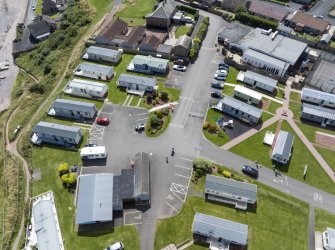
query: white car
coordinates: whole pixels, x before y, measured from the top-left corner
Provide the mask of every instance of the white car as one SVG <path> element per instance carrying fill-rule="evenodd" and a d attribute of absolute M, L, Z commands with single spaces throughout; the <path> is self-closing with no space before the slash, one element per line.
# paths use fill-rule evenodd
<path fill-rule="evenodd" d="M 175 70 L 185 72 L 186 70 L 186 66 L 180 65 L 174 65 L 173 68 Z"/>
<path fill-rule="evenodd" d="M 104 249 L 107 250 L 123 250 L 124 248 L 124 246 L 122 242 L 118 242 L 114 243 L 115 244 L 109 246 L 106 248 Z"/>
<path fill-rule="evenodd" d="M 32 9 L 34 12 L 36 9 L 36 8 L 33 4 Z"/>
<path fill-rule="evenodd" d="M 0 80 L 3 79 L 5 79 L 7 77 L 3 75 L 0 75 Z"/>
<path fill-rule="evenodd" d="M 191 23 L 192 25 L 195 21 L 190 17 L 186 16 L 187 17 L 184 17 L 180 20 L 186 23 Z"/>
<path fill-rule="evenodd" d="M 220 74 L 215 74 L 214 77 L 216 80 L 225 80 L 226 79 L 226 75 Z"/>
<path fill-rule="evenodd" d="M 227 76 L 228 74 L 229 73 L 225 70 L 218 70 L 217 69 L 216 74 L 224 75 Z"/>
<path fill-rule="evenodd" d="M 313 15 L 314 18 L 322 19 L 325 18 L 321 15 Z"/>

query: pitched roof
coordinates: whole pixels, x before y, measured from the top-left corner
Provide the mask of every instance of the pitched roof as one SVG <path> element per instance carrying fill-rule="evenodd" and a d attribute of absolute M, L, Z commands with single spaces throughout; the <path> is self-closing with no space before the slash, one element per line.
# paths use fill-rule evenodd
<path fill-rule="evenodd" d="M 251 71 L 247 70 L 249 71 L 244 72 L 244 77 L 246 77 L 254 80 L 258 82 L 260 82 L 266 85 L 270 86 L 274 88 L 277 86 L 277 80 L 273 79 L 274 78 L 267 77 L 265 76 L 252 71 Z"/>
<path fill-rule="evenodd" d="M 288 13 L 284 7 L 275 6 L 262 2 L 260 2 L 252 1 L 249 7 L 249 12 L 255 13 L 260 15 L 264 16 L 277 20 L 281 22 L 285 17 L 287 14 Z"/>
<path fill-rule="evenodd" d="M 321 91 L 309 88 L 304 87 L 301 92 L 302 99 L 304 97 L 317 98 L 317 99 L 331 102 L 335 103 L 335 95 L 330 93 L 328 93 Z"/>
<path fill-rule="evenodd" d="M 189 36 L 185 35 L 183 35 L 179 37 L 175 45 L 175 47 L 177 46 L 181 46 L 188 49 L 192 44 L 192 40 Z"/>
<path fill-rule="evenodd" d="M 92 223 L 98 221 L 113 221 L 113 173 L 101 173 L 99 174 L 80 175 L 79 179 L 78 190 L 76 208 L 76 224 Z"/>
<path fill-rule="evenodd" d="M 293 145 L 294 137 L 291 133 L 284 131 L 281 130 L 278 135 L 276 141 L 273 151 L 272 155 L 280 155 L 285 159 L 289 159 L 289 158 L 291 151 Z"/>
<path fill-rule="evenodd" d="M 236 91 L 240 93 L 244 94 L 258 100 L 261 100 L 262 98 L 262 94 L 249 88 L 243 87 L 245 86 L 237 85 L 236 85 L 234 89 L 234 91 Z"/>
<path fill-rule="evenodd" d="M 136 154 L 134 170 L 134 196 L 146 195 L 150 196 L 150 165 L 149 156 L 147 153 L 141 152 Z"/>
<path fill-rule="evenodd" d="M 126 42 L 133 45 L 140 43 L 145 33 L 145 28 L 142 26 L 135 26 L 137 27 L 133 27 L 133 28 L 130 32 L 125 38 Z"/>
<path fill-rule="evenodd" d="M 225 96 L 224 98 L 220 100 L 216 106 L 221 111 L 223 104 L 231 107 L 235 108 L 235 109 L 248 114 L 254 117 L 259 118 L 261 117 L 262 111 L 262 110 L 246 103 L 238 100 L 230 96 Z"/>
<path fill-rule="evenodd" d="M 33 37 L 37 38 L 46 34 L 50 34 L 50 26 L 49 26 L 47 21 L 43 20 L 39 20 L 39 21 L 34 22 L 30 24 L 27 26 L 30 32 Z"/>
<path fill-rule="evenodd" d="M 156 86 L 157 80 L 154 78 L 152 78 L 140 76 L 128 74 L 121 74 L 118 80 L 120 82 L 134 83 L 137 84 L 145 86 L 154 87 Z"/>
<path fill-rule="evenodd" d="M 310 27 L 317 30 L 321 31 L 325 31 L 330 24 L 328 21 L 317 18 L 305 13 L 306 12 L 301 11 L 297 11 L 291 20 L 297 24 L 302 24 L 305 26 Z"/>
<path fill-rule="evenodd" d="M 329 119 L 331 120 L 335 120 L 335 110 L 322 107 L 314 105 L 303 103 L 302 105 L 301 112 L 303 113 Z"/>
<path fill-rule="evenodd" d="M 78 101 L 63 99 L 56 99 L 53 103 L 50 108 L 55 108 L 68 110 L 82 112 L 90 112 L 97 106 L 93 103 L 90 103 Z"/>
<path fill-rule="evenodd" d="M 106 48 L 94 46 L 89 46 L 91 47 L 87 48 L 86 53 L 94 54 L 98 55 L 102 55 L 112 57 L 114 58 L 115 57 L 122 52 L 119 52 L 121 51 Z"/>
<path fill-rule="evenodd" d="M 127 24 L 127 23 L 120 19 L 113 19 L 109 22 L 111 23 L 106 23 L 104 27 L 100 29 L 102 30 L 101 31 L 98 36 L 104 37 L 104 38 L 108 40 L 112 40 L 117 35 L 121 35 L 123 30 L 128 27 Z"/>
<path fill-rule="evenodd" d="M 154 49 L 155 50 L 157 49 L 161 42 L 159 38 L 158 38 L 154 35 L 150 35 L 143 39 L 143 40 L 139 47 L 141 48 L 141 47 L 146 45 Z"/>
<path fill-rule="evenodd" d="M 233 23 L 229 23 L 224 29 L 224 30 L 219 33 L 218 36 L 223 39 L 227 39 L 229 43 L 235 43 L 239 41 L 250 32 L 253 28 L 249 26 L 242 24 L 238 22 L 231 22 Z"/>
<path fill-rule="evenodd" d="M 161 2 L 154 12 L 148 14 L 146 17 L 153 17 L 160 18 L 164 18 L 166 19 L 171 18 L 173 13 L 176 8 L 176 5 L 174 1 L 172 0 L 165 0 Z"/>
<path fill-rule="evenodd" d="M 194 217 L 192 228 L 192 232 L 198 234 L 203 235 L 217 239 L 221 238 L 226 241 L 241 245 L 246 245 L 248 241 L 248 225 L 243 224 L 228 220 L 200 213 L 196 213 Z"/>
<path fill-rule="evenodd" d="M 36 124 L 32 131 L 34 133 L 38 133 L 52 135 L 60 137 L 69 138 L 76 138 L 79 131 L 80 133 L 81 129 L 80 127 L 79 127 L 63 125 L 59 124 L 40 121 L 40 122 Z"/>

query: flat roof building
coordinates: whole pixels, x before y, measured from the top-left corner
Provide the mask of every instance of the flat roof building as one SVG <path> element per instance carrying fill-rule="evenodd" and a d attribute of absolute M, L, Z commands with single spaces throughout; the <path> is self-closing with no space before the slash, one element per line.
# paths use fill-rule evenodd
<path fill-rule="evenodd" d="M 75 76 L 80 76 L 98 80 L 101 80 L 108 81 L 113 77 L 114 73 L 113 67 L 109 66 L 102 65 L 90 63 L 80 63 L 74 71 Z"/>
<path fill-rule="evenodd" d="M 276 139 L 274 149 L 273 148 L 271 159 L 278 162 L 283 164 L 287 164 L 291 156 L 292 149 L 293 145 L 294 137 L 291 133 L 284 131 L 281 130 L 278 135 Z"/>
<path fill-rule="evenodd" d="M 301 92 L 301 101 L 307 102 L 321 106 L 327 106 L 331 108 L 335 108 L 335 95 L 330 93 L 328 93 L 321 91 L 309 88 L 304 87 Z"/>
<path fill-rule="evenodd" d="M 245 36 L 251 31 L 253 30 L 253 28 L 249 26 L 242 24 L 238 22 L 233 22 L 231 23 L 230 23 L 225 27 L 223 31 L 221 31 L 218 35 L 218 41 L 224 43 L 225 46 L 229 46 L 231 44 L 237 43 Z"/>
<path fill-rule="evenodd" d="M 313 105 L 307 104 L 308 103 L 303 103 L 301 108 L 300 117 L 302 119 L 309 120 L 318 123 L 323 127 L 331 126 L 335 126 L 335 110 Z"/>

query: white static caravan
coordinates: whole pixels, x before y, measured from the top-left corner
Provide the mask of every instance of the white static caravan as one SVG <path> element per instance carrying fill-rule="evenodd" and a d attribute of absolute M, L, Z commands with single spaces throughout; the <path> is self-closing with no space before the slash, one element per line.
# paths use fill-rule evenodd
<path fill-rule="evenodd" d="M 114 73 L 113 67 L 109 66 L 102 65 L 90 63 L 80 63 L 74 71 L 75 76 L 80 76 L 89 78 L 99 80 L 109 81 L 113 77 Z"/>
<path fill-rule="evenodd" d="M 102 159 L 107 158 L 107 153 L 105 147 L 106 146 L 97 146 L 93 147 L 86 147 L 82 148 L 80 153 L 80 157 L 85 160 L 88 159 Z"/>
<path fill-rule="evenodd" d="M 247 70 L 249 71 L 244 72 L 243 82 L 253 88 L 257 88 L 256 87 L 267 91 L 272 93 L 275 91 L 277 83 L 277 80 L 264 76 L 254 72 Z"/>
<path fill-rule="evenodd" d="M 302 89 L 301 95 L 301 99 L 302 101 L 312 103 L 316 105 L 322 106 L 326 106 L 331 108 L 335 108 L 335 96 L 334 94 L 328 93 L 321 91 L 313 89 L 307 88 L 306 87 Z"/>
<path fill-rule="evenodd" d="M 335 250 L 335 229 L 327 227 L 327 230 L 323 232 L 322 236 L 323 244 L 324 249 L 329 250 Z"/>
<path fill-rule="evenodd" d="M 122 56 L 122 52 L 118 50 L 116 50 L 100 47 L 94 46 L 90 46 L 86 51 L 82 58 L 85 59 L 93 61 L 104 61 L 114 63 L 118 63 L 120 60 Z"/>
<path fill-rule="evenodd" d="M 248 104 L 254 104 L 259 105 L 261 101 L 262 97 L 262 94 L 248 88 L 244 87 L 240 85 L 237 85 L 234 89 L 234 97 L 237 97 L 246 101 L 247 101 Z"/>
<path fill-rule="evenodd" d="M 108 88 L 109 87 L 105 84 L 79 79 L 72 79 L 66 86 L 63 91 L 65 94 L 82 97 L 93 98 L 102 98 L 107 96 Z"/>

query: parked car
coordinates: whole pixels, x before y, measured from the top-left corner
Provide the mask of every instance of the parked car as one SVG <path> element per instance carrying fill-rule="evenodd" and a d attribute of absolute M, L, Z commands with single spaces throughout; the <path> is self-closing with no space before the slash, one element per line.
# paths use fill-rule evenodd
<path fill-rule="evenodd" d="M 185 65 L 185 61 L 182 59 L 178 59 L 174 61 L 174 64 L 177 65 Z"/>
<path fill-rule="evenodd" d="M 220 68 L 220 66 L 224 66 L 228 68 L 229 68 L 229 65 L 223 61 L 220 61 L 218 65 Z"/>
<path fill-rule="evenodd" d="M 216 98 L 222 98 L 222 94 L 221 93 L 217 91 L 213 91 L 212 93 L 211 91 L 211 97 Z"/>
<path fill-rule="evenodd" d="M 99 117 L 96 119 L 96 123 L 100 125 L 103 125 L 108 126 L 110 122 L 110 120 L 108 118 L 104 117 Z"/>
<path fill-rule="evenodd" d="M 298 9 L 308 11 L 310 9 L 310 5 L 309 4 L 305 4 L 303 5 Z"/>
<path fill-rule="evenodd" d="M 211 87 L 214 88 L 220 89 L 224 89 L 224 83 L 219 82 L 215 81 L 212 81 L 211 83 Z"/>
<path fill-rule="evenodd" d="M 174 65 L 173 68 L 174 70 L 179 71 L 185 72 L 186 70 L 186 66 L 180 65 Z"/>
<path fill-rule="evenodd" d="M 228 74 L 229 73 L 225 70 L 218 70 L 217 69 L 216 74 L 219 74 L 227 76 Z"/>
<path fill-rule="evenodd" d="M 99 146 L 97 144 L 89 143 L 84 146 L 86 147 L 94 147 Z"/>
<path fill-rule="evenodd" d="M 0 75 L 0 81 L 2 79 L 6 79 L 6 76 L 2 75 Z"/>
<path fill-rule="evenodd" d="M 145 124 L 141 123 L 138 123 L 135 127 L 135 131 L 138 132 L 140 132 L 145 130 Z"/>
<path fill-rule="evenodd" d="M 223 82 L 226 78 L 226 75 L 220 74 L 215 74 L 214 77 L 216 80 L 223 80 Z"/>
<path fill-rule="evenodd" d="M 32 9 L 34 12 L 36 9 L 36 8 L 33 4 Z"/>
<path fill-rule="evenodd" d="M 244 165 L 242 168 L 242 172 L 245 174 L 249 175 L 256 178 L 258 177 L 258 170 L 247 165 Z"/>
<path fill-rule="evenodd" d="M 314 18 L 323 19 L 325 18 L 321 15 L 313 15 Z"/>
<path fill-rule="evenodd" d="M 124 246 L 122 242 L 120 241 L 121 242 L 117 242 L 112 245 L 111 245 L 104 249 L 107 250 L 123 250 L 124 248 Z"/>
<path fill-rule="evenodd" d="M 193 19 L 190 17 L 186 16 L 186 17 L 181 18 L 181 21 L 187 23 L 191 23 L 191 24 L 195 23 L 194 19 Z"/>
<path fill-rule="evenodd" d="M 229 65 L 228 67 L 224 65 L 219 66 L 221 65 L 219 65 L 218 68 L 220 70 L 227 70 L 225 71 L 229 72 Z"/>

